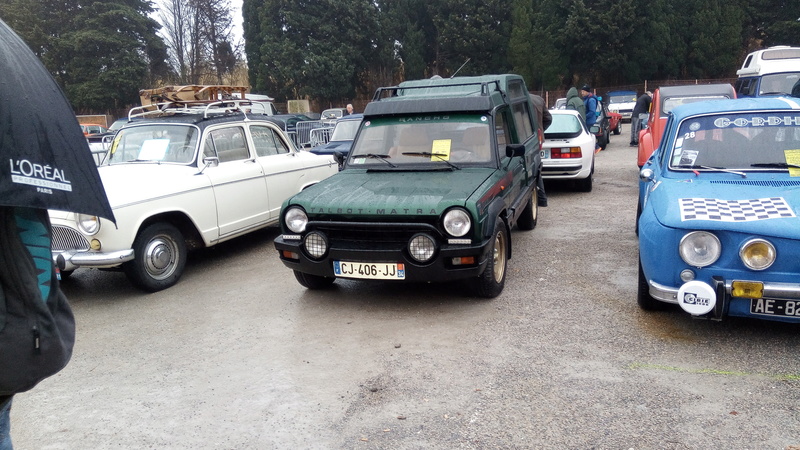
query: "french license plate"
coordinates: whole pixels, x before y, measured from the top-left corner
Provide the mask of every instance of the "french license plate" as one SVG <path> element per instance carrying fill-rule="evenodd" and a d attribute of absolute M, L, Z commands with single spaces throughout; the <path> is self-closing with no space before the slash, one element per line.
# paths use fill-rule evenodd
<path fill-rule="evenodd" d="M 550 149 L 548 148 L 546 148 L 541 150 L 541 158 L 544 159 L 549 159 L 550 157 Z"/>
<path fill-rule="evenodd" d="M 337 277 L 369 279 L 382 279 L 386 280 L 393 279 L 405 279 L 404 263 L 369 263 L 338 261 L 334 261 L 334 272 Z"/>
<path fill-rule="evenodd" d="M 750 312 L 753 314 L 777 316 L 800 317 L 800 300 L 770 299 L 761 298 L 757 299 L 751 299 Z"/>

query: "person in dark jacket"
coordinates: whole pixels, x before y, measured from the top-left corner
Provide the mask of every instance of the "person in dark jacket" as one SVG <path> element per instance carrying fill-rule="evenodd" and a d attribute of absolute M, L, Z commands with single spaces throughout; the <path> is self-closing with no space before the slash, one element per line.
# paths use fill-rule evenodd
<path fill-rule="evenodd" d="M 581 88 L 581 96 L 583 100 L 585 107 L 585 119 L 587 128 L 591 128 L 591 126 L 595 124 L 597 120 L 597 111 L 598 101 L 595 95 L 593 94 L 591 86 L 587 84 Z"/>
<path fill-rule="evenodd" d="M 544 130 L 546 130 L 552 122 L 552 116 L 546 106 L 544 100 L 541 96 L 531 93 L 529 93 L 530 98 L 535 108 L 538 124 L 539 135 L 543 137 Z M 538 206 L 546 207 L 548 203 L 547 197 L 545 192 L 543 178 L 540 173 L 538 181 L 537 202 Z"/>
<path fill-rule="evenodd" d="M 639 132 L 642 128 L 642 119 L 640 115 L 648 113 L 652 102 L 652 95 L 650 91 L 646 91 L 645 93 L 639 96 L 632 111 L 631 122 L 631 135 L 630 146 L 638 146 L 638 140 Z"/>
<path fill-rule="evenodd" d="M 567 93 L 567 98 L 566 109 L 574 110 L 578 111 L 585 124 L 586 118 L 586 111 L 585 106 L 578 93 L 577 88 L 571 87 Z"/>

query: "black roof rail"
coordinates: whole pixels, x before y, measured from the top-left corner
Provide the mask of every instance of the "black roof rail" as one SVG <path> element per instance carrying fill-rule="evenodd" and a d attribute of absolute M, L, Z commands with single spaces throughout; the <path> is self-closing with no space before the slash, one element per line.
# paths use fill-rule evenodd
<path fill-rule="evenodd" d="M 499 80 L 493 80 L 491 81 L 482 81 L 451 83 L 445 82 L 441 84 L 421 85 L 403 86 L 379 87 L 374 94 L 372 101 L 379 101 L 384 98 L 398 97 L 398 90 L 432 89 L 445 88 L 464 86 L 480 86 L 480 96 L 488 96 L 491 91 L 489 85 L 494 84 L 495 90 L 499 92 L 506 98 L 506 94 L 501 89 Z M 384 97 L 384 93 L 389 93 L 389 95 Z"/>

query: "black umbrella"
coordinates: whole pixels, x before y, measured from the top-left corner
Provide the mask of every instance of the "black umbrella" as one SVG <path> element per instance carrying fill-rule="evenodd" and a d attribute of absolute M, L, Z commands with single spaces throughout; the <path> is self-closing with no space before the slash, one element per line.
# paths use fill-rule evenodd
<path fill-rule="evenodd" d="M 63 210 L 100 216 L 115 220 L 88 144 L 78 124 L 77 119 L 66 97 L 41 62 L 17 34 L 0 19 L 0 205 Z"/>

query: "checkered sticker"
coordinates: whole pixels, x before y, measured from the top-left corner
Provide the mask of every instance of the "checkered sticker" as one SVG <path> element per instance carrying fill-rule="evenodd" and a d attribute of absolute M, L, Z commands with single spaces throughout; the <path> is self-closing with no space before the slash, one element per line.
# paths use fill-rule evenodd
<path fill-rule="evenodd" d="M 705 220 L 729 222 L 744 222 L 760 220 L 796 217 L 784 198 L 780 197 L 743 200 L 726 200 L 702 198 L 687 198 L 679 199 L 682 221 L 695 220 Z"/>

